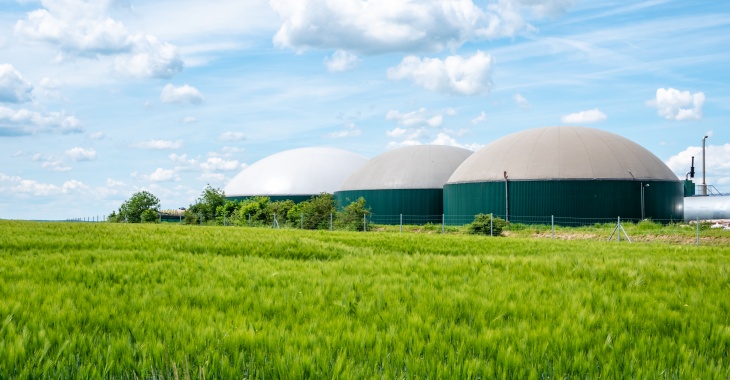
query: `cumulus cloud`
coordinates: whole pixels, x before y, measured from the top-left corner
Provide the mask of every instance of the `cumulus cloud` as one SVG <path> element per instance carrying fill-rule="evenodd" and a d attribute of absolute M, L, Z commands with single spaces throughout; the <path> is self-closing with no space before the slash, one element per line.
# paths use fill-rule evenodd
<path fill-rule="evenodd" d="M 195 117 L 191 116 L 187 116 L 182 119 L 181 118 L 181 122 L 185 124 L 190 124 L 195 123 L 199 120 Z"/>
<path fill-rule="evenodd" d="M 428 0 L 371 0 L 366 2 L 355 0 L 324 1 L 320 0 L 270 0 L 270 5 L 281 17 L 282 23 L 273 40 L 276 46 L 300 50 L 311 48 L 355 51 L 367 54 L 408 51 L 438 51 L 448 48 L 454 49 L 471 40 L 480 40 L 514 36 L 524 31 L 533 29 L 525 19 L 530 15 L 538 18 L 555 15 L 573 4 L 573 0 L 494 0 L 489 2 L 486 8 L 480 8 L 472 0 L 454 1 Z"/>
<path fill-rule="evenodd" d="M 562 116 L 560 120 L 564 123 L 573 124 L 582 124 L 593 123 L 602 121 L 606 120 L 607 116 L 597 108 L 596 109 L 577 112 Z"/>
<path fill-rule="evenodd" d="M 17 136 L 58 131 L 62 133 L 82 133 L 84 129 L 79 120 L 74 116 L 68 115 L 64 112 L 56 112 L 44 113 L 33 111 L 26 109 L 15 110 L 7 107 L 0 106 L 0 137 L 5 136 Z"/>
<path fill-rule="evenodd" d="M 730 144 L 722 145 L 706 145 L 706 162 L 707 184 L 714 185 L 718 187 L 721 191 L 728 191 L 730 188 Z M 697 173 L 695 179 L 695 183 L 701 183 L 701 166 L 702 148 L 700 144 L 697 146 L 691 146 L 671 157 L 666 162 L 667 166 L 680 178 L 685 178 L 687 172 L 689 172 L 691 164 L 691 158 L 695 156 L 695 165 L 697 169 Z"/>
<path fill-rule="evenodd" d="M 354 68 L 360 60 L 356 55 L 347 52 L 342 50 L 337 50 L 332 57 L 325 57 L 324 63 L 327 68 L 329 72 L 341 72 L 350 70 Z"/>
<path fill-rule="evenodd" d="M 100 56 L 117 56 L 116 69 L 135 76 L 168 78 L 182 70 L 183 64 L 178 48 L 168 43 L 158 40 L 155 36 L 129 32 L 124 24 L 111 18 L 107 14 L 109 10 L 118 1 L 60 0 L 56 1 L 46 0 L 42 2 L 43 8 L 28 12 L 25 18 L 18 21 L 15 26 L 15 34 L 30 40 L 41 41 L 57 47 L 62 56 L 83 57 L 94 58 Z"/>
<path fill-rule="evenodd" d="M 70 180 L 65 182 L 59 186 L 52 184 L 44 183 L 33 180 L 24 179 L 17 176 L 10 176 L 0 172 L 0 189 L 3 193 L 18 194 L 22 194 L 36 196 L 48 196 L 72 193 L 78 193 L 90 189 L 86 184 L 76 180 Z"/>
<path fill-rule="evenodd" d="M 142 175 L 141 178 L 148 181 L 157 182 L 179 181 L 181 179 L 177 175 L 174 170 L 163 169 L 158 167 L 155 171 L 148 175 Z"/>
<path fill-rule="evenodd" d="M 518 93 L 516 94 L 515 94 L 513 98 L 516 104 L 520 107 L 524 109 L 528 109 L 531 108 L 531 105 L 526 98 L 522 95 Z"/>
<path fill-rule="evenodd" d="M 203 101 L 203 97 L 199 90 L 187 84 L 177 87 L 171 84 L 167 84 L 163 89 L 161 93 L 160 98 L 163 103 L 192 104 L 198 104 Z"/>
<path fill-rule="evenodd" d="M 171 149 L 178 149 L 183 146 L 183 142 L 180 140 L 173 141 L 167 140 L 161 140 L 151 139 L 153 140 L 148 140 L 136 142 L 129 146 L 134 148 L 149 149 L 156 149 L 160 150 Z"/>
<path fill-rule="evenodd" d="M 491 56 L 478 50 L 474 55 L 465 58 L 457 55 L 448 57 L 444 60 L 436 58 L 419 58 L 415 56 L 406 56 L 399 65 L 388 69 L 387 74 L 390 80 L 400 80 L 407 79 L 428 90 L 457 95 L 476 95 L 488 93 L 492 86 L 491 75 L 493 60 Z"/>
<path fill-rule="evenodd" d="M 241 132 L 233 131 L 228 131 L 220 134 L 218 138 L 219 141 L 224 141 L 228 142 L 245 140 L 245 134 Z"/>
<path fill-rule="evenodd" d="M 702 109 L 705 99 L 704 93 L 698 92 L 693 94 L 688 91 L 682 91 L 672 88 L 657 88 L 655 99 L 646 102 L 649 106 L 657 108 L 658 115 L 668 120 L 682 121 L 691 120 L 698 120 L 702 118 Z"/>
<path fill-rule="evenodd" d="M 473 124 L 477 124 L 485 122 L 487 120 L 487 116 L 485 112 L 482 111 L 478 116 L 471 120 L 472 125 Z"/>
<path fill-rule="evenodd" d="M 65 154 L 73 160 L 78 162 L 79 161 L 88 161 L 96 159 L 96 153 L 95 149 L 91 148 L 87 149 L 79 147 L 75 147 L 66 151 Z"/>
<path fill-rule="evenodd" d="M 416 127 L 421 126 L 438 127 L 443 124 L 443 114 L 431 112 L 424 108 L 420 108 L 419 110 L 410 112 L 403 113 L 396 110 L 392 110 L 386 113 L 386 120 L 392 120 L 397 121 L 398 125 L 408 127 Z"/>
<path fill-rule="evenodd" d="M 326 134 L 325 136 L 328 138 L 340 138 L 355 137 L 360 136 L 363 132 L 353 123 L 351 122 L 346 125 L 344 129 Z"/>
<path fill-rule="evenodd" d="M 11 103 L 21 103 L 29 101 L 32 99 L 31 93 L 33 89 L 33 86 L 23 78 L 21 74 L 10 64 L 0 64 L 0 102 Z"/>
<path fill-rule="evenodd" d="M 186 154 L 179 155 L 175 154 L 172 154 L 168 157 L 176 164 L 175 171 L 202 171 L 207 172 L 240 170 L 242 167 L 241 163 L 237 160 L 226 160 L 215 154 L 208 157 L 204 160 L 199 157 L 197 158 L 188 158 Z"/>
<path fill-rule="evenodd" d="M 439 133 L 434 139 L 430 144 L 435 145 L 444 145 L 458 147 L 475 151 L 482 147 L 482 144 L 462 144 L 457 141 L 454 137 L 446 133 Z"/>

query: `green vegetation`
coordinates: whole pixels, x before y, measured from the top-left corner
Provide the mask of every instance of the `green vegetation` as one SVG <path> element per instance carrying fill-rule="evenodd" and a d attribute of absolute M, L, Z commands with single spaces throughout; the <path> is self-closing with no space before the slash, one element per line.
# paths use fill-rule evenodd
<path fill-rule="evenodd" d="M 0 378 L 456 378 L 683 378 L 726 379 L 730 374 L 730 246 L 679 246 L 660 243 L 626 244 L 513 237 L 497 239 L 466 235 L 366 233 L 185 226 L 165 224 L 49 223 L 0 221 Z"/>
<path fill-rule="evenodd" d="M 472 223 L 467 226 L 467 231 L 471 234 L 495 236 L 501 236 L 503 231 L 510 223 L 501 218 L 486 214 L 478 214 Z"/>
<path fill-rule="evenodd" d="M 127 223 L 151 222 L 150 217 L 150 212 L 154 213 L 156 221 L 159 214 L 160 202 L 158 198 L 152 194 L 146 191 L 142 191 L 136 193 L 121 205 L 118 212 L 112 212 L 108 217 L 108 222 Z M 147 220 L 143 220 L 143 214 L 147 212 L 146 216 Z"/>

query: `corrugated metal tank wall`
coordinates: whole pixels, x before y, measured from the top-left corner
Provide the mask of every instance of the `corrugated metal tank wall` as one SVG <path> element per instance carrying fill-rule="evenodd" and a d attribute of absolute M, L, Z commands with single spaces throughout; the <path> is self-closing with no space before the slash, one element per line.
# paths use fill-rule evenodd
<path fill-rule="evenodd" d="M 388 189 L 386 190 L 355 190 L 339 191 L 335 193 L 338 210 L 361 197 L 366 200 L 366 206 L 371 208 L 371 222 L 379 224 L 399 224 L 399 217 L 402 213 L 406 224 L 440 223 L 443 210 L 443 189 Z"/>
<path fill-rule="evenodd" d="M 523 181 L 508 181 L 510 221 L 524 223 L 549 223 L 551 215 L 560 218 L 577 218 L 571 221 L 563 220 L 555 221 L 565 224 L 592 224 L 605 219 L 613 219 L 619 216 L 623 219 L 641 220 L 641 181 L 603 180 L 575 180 Z M 467 217 L 480 213 L 492 213 L 504 218 L 506 205 L 505 198 L 505 181 L 447 184 L 444 188 L 444 211 L 447 216 L 447 221 L 463 220 Z M 684 219 L 683 206 L 683 187 L 680 181 L 646 181 L 650 186 L 645 188 L 644 198 L 645 206 L 645 217 L 660 221 L 680 221 Z"/>
<path fill-rule="evenodd" d="M 730 196 L 697 196 L 684 198 L 684 206 L 685 212 L 684 216 L 686 221 L 690 221 L 698 219 L 705 220 L 730 219 Z"/>

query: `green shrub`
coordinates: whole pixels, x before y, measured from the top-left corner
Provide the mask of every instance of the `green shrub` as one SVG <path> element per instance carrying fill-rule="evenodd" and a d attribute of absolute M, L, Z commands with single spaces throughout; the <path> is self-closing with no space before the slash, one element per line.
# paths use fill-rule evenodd
<path fill-rule="evenodd" d="M 366 200 L 361 196 L 358 200 L 352 202 L 337 213 L 337 220 L 336 225 L 338 229 L 342 229 L 354 231 L 363 231 L 364 227 L 363 219 L 370 215 L 370 208 L 366 208 Z"/>
<path fill-rule="evenodd" d="M 502 233 L 504 228 L 510 224 L 502 218 L 494 217 L 490 219 L 490 214 L 479 214 L 475 216 L 473 223 L 468 225 L 468 233 L 473 234 L 500 236 Z"/>
<path fill-rule="evenodd" d="M 158 214 L 157 211 L 151 209 L 147 209 L 142 212 L 141 217 L 141 222 L 144 223 L 158 223 L 160 219 Z"/>

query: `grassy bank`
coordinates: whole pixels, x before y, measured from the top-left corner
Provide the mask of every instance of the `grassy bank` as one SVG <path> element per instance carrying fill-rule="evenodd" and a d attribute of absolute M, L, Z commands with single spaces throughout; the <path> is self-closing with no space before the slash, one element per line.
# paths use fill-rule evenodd
<path fill-rule="evenodd" d="M 190 378 L 337 378 L 341 377 L 478 378 L 606 377 L 613 378 L 727 378 L 730 374 L 730 247 L 722 245 L 693 247 L 659 243 L 630 245 L 595 241 L 534 239 L 517 236 L 498 238 L 456 235 L 330 232 L 194 226 L 10 222 L 0 221 L 0 378 L 140 377 Z"/>

